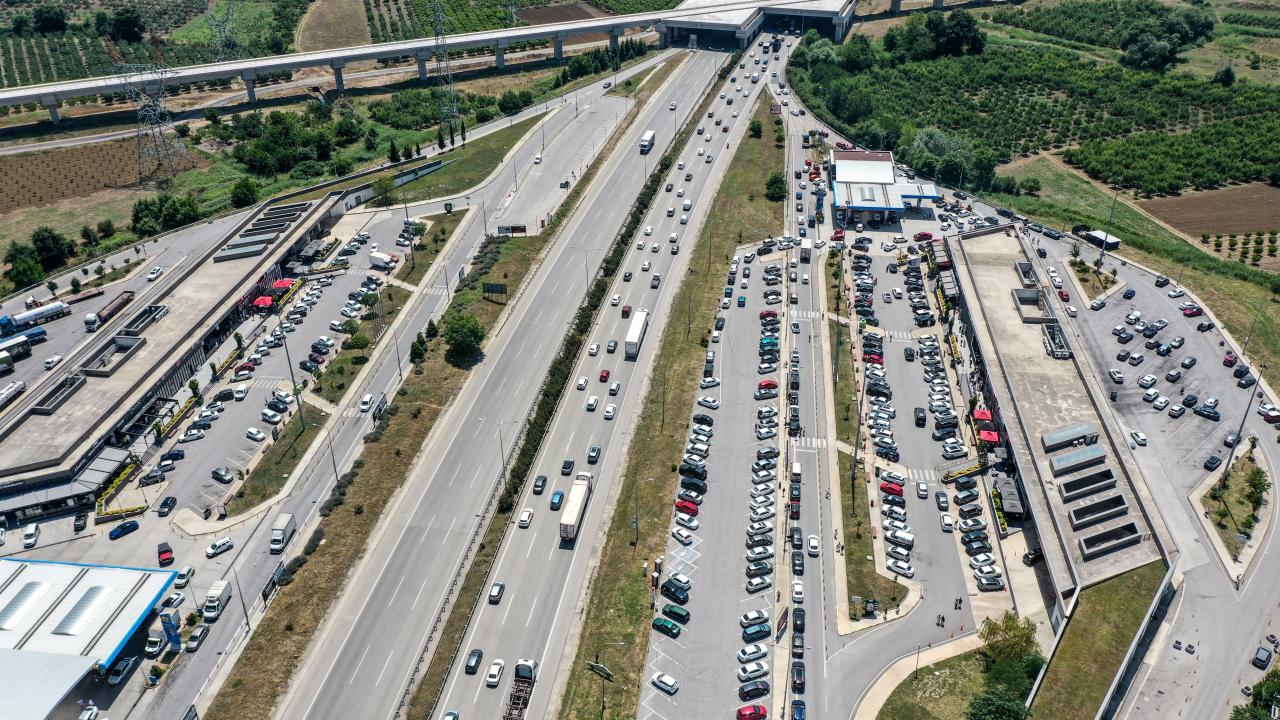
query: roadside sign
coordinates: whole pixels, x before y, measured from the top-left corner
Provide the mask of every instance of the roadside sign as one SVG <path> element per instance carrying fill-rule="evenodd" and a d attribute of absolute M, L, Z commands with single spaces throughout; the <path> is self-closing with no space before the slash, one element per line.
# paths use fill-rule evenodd
<path fill-rule="evenodd" d="M 182 642 L 177 623 L 175 619 L 176 613 L 161 613 L 160 617 L 163 630 L 168 641 L 171 651 L 176 652 L 180 651 L 182 646 Z"/>
<path fill-rule="evenodd" d="M 444 210 L 446 214 L 452 214 L 454 206 L 452 202 L 445 202 L 444 205 Z"/>

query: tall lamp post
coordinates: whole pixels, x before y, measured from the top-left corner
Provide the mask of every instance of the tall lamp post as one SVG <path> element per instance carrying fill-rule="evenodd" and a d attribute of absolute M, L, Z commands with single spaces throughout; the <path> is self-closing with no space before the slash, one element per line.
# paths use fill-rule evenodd
<path fill-rule="evenodd" d="M 1254 399 L 1260 392 L 1251 389 L 1249 394 L 1236 431 L 1236 441 L 1231 447 L 1224 464 L 1220 483 L 1224 488 L 1227 484 L 1236 448 L 1242 444 L 1244 426 L 1252 409 Z M 1255 316 L 1241 350 L 1241 358 L 1246 354 L 1257 322 L 1257 316 Z M 1262 372 L 1267 366 L 1263 364 L 1258 366 L 1258 376 L 1261 377 Z"/>
<path fill-rule="evenodd" d="M 497 425 L 497 430 L 500 452 L 500 470 L 502 482 L 505 487 L 507 481 L 506 464 L 507 455 L 502 430 L 504 425 L 512 424 L 518 422 L 518 420 L 499 421 L 492 421 L 482 417 L 476 418 L 482 425 L 489 424 Z"/>

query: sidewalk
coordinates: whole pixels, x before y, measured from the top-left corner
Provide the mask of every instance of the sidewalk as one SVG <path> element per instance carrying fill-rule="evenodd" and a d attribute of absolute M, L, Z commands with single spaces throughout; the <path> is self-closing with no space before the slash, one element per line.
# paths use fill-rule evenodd
<path fill-rule="evenodd" d="M 923 668 L 941 661 L 981 647 L 983 643 L 976 633 L 971 633 L 938 646 L 924 648 L 918 653 L 912 653 L 901 658 L 883 672 L 864 695 L 854 716 L 854 720 L 875 720 L 894 690 L 911 676 L 917 664 Z"/>

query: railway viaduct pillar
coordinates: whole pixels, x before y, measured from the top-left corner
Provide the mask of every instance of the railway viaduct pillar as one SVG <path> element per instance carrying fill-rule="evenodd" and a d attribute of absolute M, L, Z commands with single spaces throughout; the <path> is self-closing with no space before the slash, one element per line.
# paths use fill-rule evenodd
<path fill-rule="evenodd" d="M 241 73 L 241 78 L 245 86 L 247 99 L 252 103 L 256 104 L 257 100 L 256 95 L 256 73 L 251 70 L 247 70 Z"/>
<path fill-rule="evenodd" d="M 49 95 L 41 98 L 41 103 L 45 109 L 49 112 L 52 124 L 56 125 L 60 124 L 60 115 L 58 107 L 58 101 L 56 97 Z"/>
<path fill-rule="evenodd" d="M 625 29 L 621 28 L 611 28 L 609 35 L 610 50 L 616 53 L 618 49 L 619 37 L 625 34 Z"/>
<path fill-rule="evenodd" d="M 497 69 L 503 69 L 505 66 L 505 51 L 508 43 L 504 40 L 499 40 L 495 46 L 495 65 Z"/>
<path fill-rule="evenodd" d="M 418 73 L 418 77 L 420 81 L 425 83 L 428 79 L 426 62 L 431 56 L 429 52 L 422 52 L 415 55 Z"/>
<path fill-rule="evenodd" d="M 338 95 L 341 96 L 345 94 L 345 87 L 343 73 L 343 69 L 345 66 L 345 61 L 340 59 L 336 59 L 331 61 L 330 65 L 334 73 L 335 84 Z"/>

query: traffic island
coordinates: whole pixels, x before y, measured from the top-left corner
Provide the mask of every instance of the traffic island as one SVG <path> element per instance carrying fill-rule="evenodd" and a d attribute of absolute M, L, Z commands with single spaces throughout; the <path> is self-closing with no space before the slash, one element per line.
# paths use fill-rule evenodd
<path fill-rule="evenodd" d="M 1233 463 L 1225 477 L 1216 472 L 1209 475 L 1192 493 L 1192 501 L 1199 511 L 1200 519 L 1233 580 L 1239 582 L 1241 574 L 1248 569 L 1259 546 L 1255 539 L 1265 537 L 1272 518 L 1271 488 L 1272 483 L 1264 454 L 1255 451 L 1256 438 L 1250 437 L 1248 450 Z"/>

